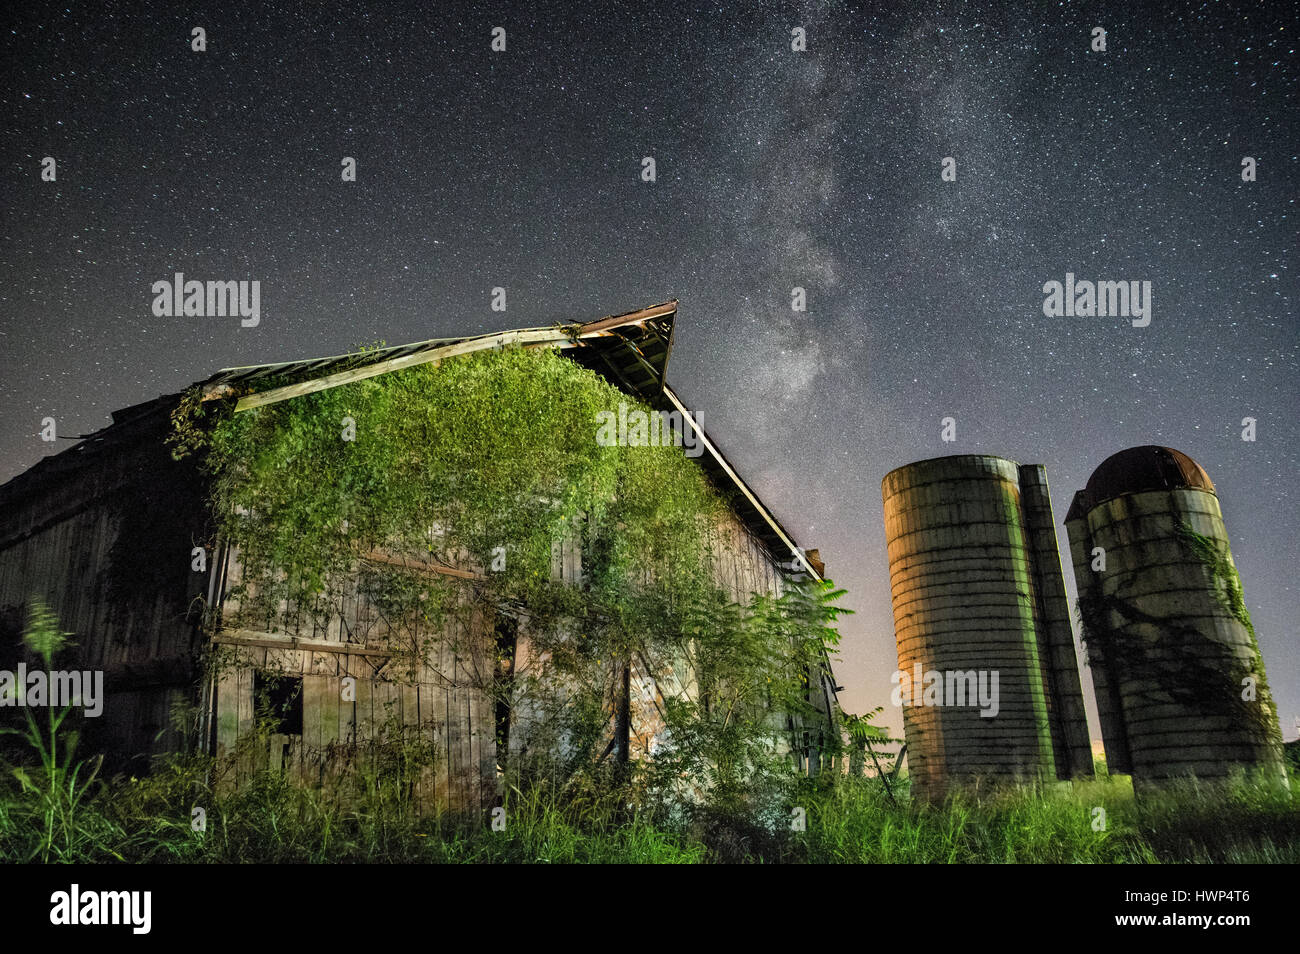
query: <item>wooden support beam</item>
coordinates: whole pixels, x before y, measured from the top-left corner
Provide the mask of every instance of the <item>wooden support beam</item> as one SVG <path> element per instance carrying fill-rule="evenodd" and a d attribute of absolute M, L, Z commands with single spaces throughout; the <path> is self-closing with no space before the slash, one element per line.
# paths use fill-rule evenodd
<path fill-rule="evenodd" d="M 608 367 L 622 385 L 626 392 L 633 395 L 639 393 L 623 372 L 613 363 L 605 353 L 598 353 L 598 355 L 606 367 Z"/>
<path fill-rule="evenodd" d="M 417 572 L 449 576 L 468 580 L 481 581 L 487 578 L 483 575 L 475 572 L 437 564 L 421 562 L 411 562 L 399 557 L 376 550 L 372 550 L 361 556 L 363 560 L 381 563 Z"/>
<path fill-rule="evenodd" d="M 235 629 L 219 631 L 212 638 L 213 644 L 246 646 L 284 650 L 296 650 L 347 655 L 392 657 L 399 652 L 392 649 L 370 648 L 354 644 L 314 640 L 307 640 L 290 636 L 250 630 Z"/>
<path fill-rule="evenodd" d="M 677 310 L 678 304 L 676 300 L 664 303 L 622 315 L 612 316 L 594 321 L 580 326 L 582 334 L 607 330 L 632 324 L 639 324 L 649 319 L 663 316 L 673 313 Z"/>
<path fill-rule="evenodd" d="M 695 432 L 698 440 L 702 442 L 714 459 L 753 507 L 757 513 L 772 529 L 814 580 L 821 582 L 822 578 L 814 569 L 792 540 L 784 531 L 766 508 L 725 459 L 718 448 L 709 440 L 692 415 L 671 389 L 665 385 L 663 392 L 675 408 L 683 415 L 683 419 Z"/>
<path fill-rule="evenodd" d="M 660 370 L 654 367 L 646 357 L 636 343 L 632 341 L 625 340 L 625 345 L 631 352 L 638 362 L 648 373 L 652 381 L 658 382 L 662 388 L 663 385 L 663 376 Z"/>
<path fill-rule="evenodd" d="M 239 412 L 379 376 L 392 371 L 440 361 L 447 358 L 489 349 L 518 345 L 531 348 L 542 347 L 564 348 L 574 346 L 574 334 L 561 328 L 548 328 L 511 331 L 480 336 L 381 361 L 369 365 L 241 397 L 234 410 Z M 576 339 L 606 336 L 612 329 L 637 324 L 675 312 L 678 304 L 672 301 L 623 315 L 605 318 L 577 327 Z M 227 396 L 232 386 L 223 384 L 214 387 L 204 394 L 204 400 Z"/>
<path fill-rule="evenodd" d="M 525 345 L 557 345 L 570 340 L 569 334 L 554 329 L 507 332 L 483 336 L 379 362 L 362 367 L 242 397 L 235 406 L 236 412 L 267 405 L 346 384 L 379 376 L 392 371 L 439 361 L 449 357 L 516 344 Z"/>

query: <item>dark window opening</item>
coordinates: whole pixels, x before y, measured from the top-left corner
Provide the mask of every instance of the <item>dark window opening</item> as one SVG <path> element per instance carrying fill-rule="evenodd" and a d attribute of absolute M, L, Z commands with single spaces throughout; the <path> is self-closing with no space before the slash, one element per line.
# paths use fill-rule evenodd
<path fill-rule="evenodd" d="M 499 767 L 504 767 L 508 756 L 511 709 L 511 696 L 517 641 L 517 619 L 499 614 L 495 627 L 496 668 L 494 677 L 496 702 L 495 715 L 495 733 L 498 753 L 497 762 Z"/>
<path fill-rule="evenodd" d="M 292 735 L 303 735 L 303 698 L 301 677 L 287 676 L 261 671 L 254 671 L 254 699 L 260 719 L 265 719 L 273 734 Z"/>

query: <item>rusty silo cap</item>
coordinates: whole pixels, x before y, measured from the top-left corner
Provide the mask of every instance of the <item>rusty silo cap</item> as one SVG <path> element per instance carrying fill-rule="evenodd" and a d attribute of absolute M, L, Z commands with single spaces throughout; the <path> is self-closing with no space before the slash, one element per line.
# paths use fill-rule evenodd
<path fill-rule="evenodd" d="M 1109 457 L 1099 465 L 1088 480 L 1084 494 L 1089 509 L 1115 497 L 1147 491 L 1186 488 L 1215 492 L 1213 484 L 1205 470 L 1187 455 L 1172 448 L 1157 446 L 1141 446 L 1124 450 Z"/>

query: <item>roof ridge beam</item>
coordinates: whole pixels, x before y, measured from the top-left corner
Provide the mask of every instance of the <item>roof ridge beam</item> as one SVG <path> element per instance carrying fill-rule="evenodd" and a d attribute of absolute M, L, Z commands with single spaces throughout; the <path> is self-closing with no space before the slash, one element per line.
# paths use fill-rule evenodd
<path fill-rule="evenodd" d="M 267 405 L 385 374 L 390 372 L 424 364 L 438 362 L 446 358 L 489 349 L 498 349 L 511 345 L 565 347 L 572 343 L 571 334 L 555 329 L 536 329 L 496 333 L 469 339 L 440 347 L 374 363 L 357 368 L 241 397 L 234 408 L 236 412 Z M 205 399 L 222 396 L 219 388 L 205 395 Z"/>
<path fill-rule="evenodd" d="M 732 467 L 670 387 L 664 384 L 663 392 L 676 409 L 680 412 L 714 459 L 757 512 L 790 550 L 795 558 L 815 581 L 822 582 L 822 577 L 813 568 L 803 552 L 740 476 Z"/>

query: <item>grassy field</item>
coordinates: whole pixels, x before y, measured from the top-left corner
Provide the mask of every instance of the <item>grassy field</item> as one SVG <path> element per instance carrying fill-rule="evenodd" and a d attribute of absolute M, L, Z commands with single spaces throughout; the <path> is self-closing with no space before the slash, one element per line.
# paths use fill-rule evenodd
<path fill-rule="evenodd" d="M 672 817 L 627 809 L 620 798 L 550 796 L 540 790 L 506 801 L 503 830 L 492 830 L 489 817 L 468 819 L 422 813 L 400 788 L 370 779 L 333 794 L 299 787 L 268 771 L 236 793 L 218 796 L 209 785 L 211 766 L 199 760 L 172 760 L 144 779 L 124 778 L 85 784 L 86 766 L 12 771 L 0 787 L 0 858 L 6 861 L 163 863 L 170 862 L 677 863 L 1074 863 L 1239 862 L 1294 863 L 1300 861 L 1300 797 L 1243 784 L 1217 788 L 1189 784 L 1136 800 L 1126 777 L 952 800 L 935 807 L 912 804 L 902 784 L 893 801 L 875 779 L 841 777 L 832 784 L 809 785 L 779 809 L 777 824 L 762 824 L 745 812 L 700 808 Z M 193 807 L 205 806 L 205 831 L 193 830 Z M 803 809 L 803 830 L 792 830 L 792 819 Z"/>

